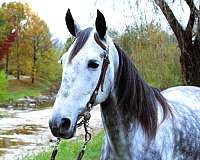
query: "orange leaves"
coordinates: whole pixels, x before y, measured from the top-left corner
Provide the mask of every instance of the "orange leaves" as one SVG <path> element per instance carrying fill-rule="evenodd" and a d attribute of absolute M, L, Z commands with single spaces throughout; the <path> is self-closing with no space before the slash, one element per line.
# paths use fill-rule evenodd
<path fill-rule="evenodd" d="M 0 24 L 4 23 L 4 26 L 0 28 L 2 35 L 0 35 L 0 44 L 3 38 L 4 42 L 0 47 L 0 58 L 7 54 L 9 51 L 9 57 L 8 61 L 2 61 L 3 63 L 7 63 L 9 73 L 17 73 L 17 75 L 22 74 L 26 74 L 30 76 L 32 75 L 31 71 L 34 70 L 38 71 L 38 68 L 41 68 L 40 71 L 45 69 L 42 65 L 46 59 L 46 57 L 51 57 L 47 59 L 53 59 L 55 58 L 52 53 L 53 44 L 51 40 L 51 35 L 48 27 L 46 23 L 42 20 L 40 18 L 37 14 L 32 11 L 28 4 L 23 4 L 19 2 L 12 2 L 8 3 L 4 3 L 0 9 Z M 16 32 L 8 34 L 14 27 L 17 32 L 17 37 L 14 39 L 14 35 L 16 36 Z M 4 32 L 2 32 L 2 28 L 6 28 Z M 12 46 L 11 48 L 11 44 L 13 44 Z M 54 61 L 57 62 L 57 60 Z M 37 78 L 37 72 L 36 75 Z"/>

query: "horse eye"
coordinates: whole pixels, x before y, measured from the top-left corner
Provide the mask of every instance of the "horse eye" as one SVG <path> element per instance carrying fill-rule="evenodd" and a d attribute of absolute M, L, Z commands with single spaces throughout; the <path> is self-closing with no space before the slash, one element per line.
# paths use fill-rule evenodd
<path fill-rule="evenodd" d="M 94 61 L 92 61 L 92 60 L 88 62 L 88 68 L 93 68 L 94 69 L 98 68 L 99 64 Z"/>

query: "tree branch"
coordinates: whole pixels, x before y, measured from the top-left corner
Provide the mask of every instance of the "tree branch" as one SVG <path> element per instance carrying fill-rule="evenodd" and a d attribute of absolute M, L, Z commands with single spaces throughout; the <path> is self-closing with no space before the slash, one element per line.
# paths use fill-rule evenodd
<path fill-rule="evenodd" d="M 186 31 L 191 33 L 192 35 L 192 31 L 194 24 L 196 15 L 195 17 L 195 15 L 194 11 L 190 10 L 190 16 L 187 24 Z"/>
<path fill-rule="evenodd" d="M 190 9 L 190 15 L 186 29 L 186 31 L 190 33 L 191 34 L 192 34 L 192 30 L 194 25 L 195 19 L 195 18 L 198 14 L 197 15 L 198 10 L 195 5 L 194 6 L 193 0 L 185 0 Z"/>
<path fill-rule="evenodd" d="M 172 11 L 168 5 L 165 1 L 166 0 L 154 0 L 155 2 L 159 7 L 163 13 L 168 22 L 174 33 L 180 45 L 181 44 L 182 46 L 184 38 L 183 34 L 184 36 L 184 31 L 181 25 L 176 18 Z"/>
<path fill-rule="evenodd" d="M 199 44 L 200 46 L 200 3 L 199 5 L 199 9 L 197 15 L 197 20 L 198 20 L 197 24 L 197 28 L 195 40 L 194 42 Z"/>
<path fill-rule="evenodd" d="M 198 11 L 198 10 L 195 5 L 193 1 L 194 0 L 185 0 L 185 1 L 189 7 L 191 11 L 195 12 L 196 14 Z"/>

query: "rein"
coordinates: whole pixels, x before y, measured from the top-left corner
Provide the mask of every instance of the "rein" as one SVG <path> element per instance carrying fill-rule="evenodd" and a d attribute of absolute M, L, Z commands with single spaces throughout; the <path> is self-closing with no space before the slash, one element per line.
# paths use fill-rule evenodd
<path fill-rule="evenodd" d="M 96 32 L 94 35 L 94 38 L 96 42 L 104 51 L 103 64 L 102 63 L 101 73 L 96 87 L 92 94 L 92 95 L 86 106 L 86 110 L 85 111 L 81 116 L 83 117 L 82 120 L 75 126 L 79 127 L 83 125 L 84 126 L 85 134 L 85 141 L 77 157 L 77 160 L 81 160 L 83 157 L 88 143 L 91 139 L 91 134 L 88 130 L 89 125 L 89 121 L 91 117 L 90 111 L 91 111 L 95 103 L 98 92 L 101 86 L 101 91 L 103 91 L 103 87 L 105 79 L 106 72 L 109 64 L 110 63 L 108 55 L 109 55 L 109 48 L 105 46 L 101 39 L 100 38 Z M 51 155 L 51 159 L 49 160 L 55 160 L 58 151 L 58 147 L 60 142 L 60 138 L 57 138 L 57 140 Z"/>

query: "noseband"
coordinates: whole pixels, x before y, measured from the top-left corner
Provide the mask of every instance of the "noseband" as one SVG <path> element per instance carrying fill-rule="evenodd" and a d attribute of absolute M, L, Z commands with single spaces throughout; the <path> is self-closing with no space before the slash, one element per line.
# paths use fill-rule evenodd
<path fill-rule="evenodd" d="M 77 125 L 77 127 L 84 125 L 85 135 L 85 141 L 78 155 L 77 160 L 81 160 L 83 158 L 86 148 L 86 147 L 88 143 L 91 139 L 91 133 L 89 133 L 88 129 L 90 117 L 91 117 L 90 111 L 91 111 L 95 103 L 98 92 L 101 86 L 101 90 L 103 93 L 103 87 L 105 79 L 106 72 L 108 68 L 109 62 L 110 64 L 109 57 L 109 44 L 107 48 L 100 38 L 98 34 L 96 32 L 94 35 L 94 38 L 96 42 L 104 51 L 102 68 L 101 69 L 101 73 L 97 84 L 94 91 L 93 92 L 86 106 L 86 108 L 85 112 L 81 115 L 83 118 Z M 53 151 L 51 155 L 51 160 L 55 160 L 56 154 L 57 156 L 59 141 L 60 143 L 60 138 L 57 138 L 57 141 L 55 146 L 54 147 Z"/>

